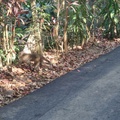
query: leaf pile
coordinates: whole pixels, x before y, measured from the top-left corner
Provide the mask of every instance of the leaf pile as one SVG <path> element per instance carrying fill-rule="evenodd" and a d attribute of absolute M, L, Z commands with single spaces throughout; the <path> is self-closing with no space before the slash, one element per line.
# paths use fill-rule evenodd
<path fill-rule="evenodd" d="M 17 64 L 19 65 L 13 65 L 10 71 L 6 68 L 2 68 L 4 69 L 0 71 L 0 106 L 3 106 L 30 93 L 37 89 L 42 87 L 52 81 L 56 78 L 61 76 L 70 71 L 75 69 L 92 60 L 99 57 L 99 56 L 108 52 L 120 45 L 120 39 L 116 39 L 113 41 L 109 41 L 105 39 L 101 40 L 97 40 L 97 39 L 94 41 L 89 41 L 82 49 L 81 46 L 78 46 L 73 49 L 69 50 L 69 51 L 67 54 L 59 53 L 59 55 L 57 58 L 55 52 L 51 51 L 45 53 L 45 57 L 51 61 L 53 65 L 53 66 L 50 65 L 44 62 L 43 65 L 43 67 L 39 71 L 31 71 L 29 67 L 26 65 Z"/>

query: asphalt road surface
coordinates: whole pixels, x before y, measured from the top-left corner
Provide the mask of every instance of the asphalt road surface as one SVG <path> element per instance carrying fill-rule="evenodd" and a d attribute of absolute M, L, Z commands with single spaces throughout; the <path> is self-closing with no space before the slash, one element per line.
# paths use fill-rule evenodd
<path fill-rule="evenodd" d="M 72 71 L 65 75 L 48 84 L 42 88 L 30 94 L 19 100 L 12 103 L 1 108 L 0 109 L 0 120 L 120 120 L 120 47 L 118 47 L 118 48 L 107 54 L 102 56 L 95 60 L 73 71 Z"/>

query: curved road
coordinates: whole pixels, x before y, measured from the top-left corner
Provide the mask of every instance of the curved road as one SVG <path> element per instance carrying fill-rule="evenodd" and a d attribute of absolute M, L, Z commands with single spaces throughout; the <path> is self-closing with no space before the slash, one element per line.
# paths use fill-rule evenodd
<path fill-rule="evenodd" d="M 120 120 L 120 47 L 118 47 L 118 48 L 107 54 L 102 56 L 95 60 L 75 70 L 70 72 L 62 77 L 58 78 L 54 81 L 40 89 L 30 94 L 19 100 L 12 103 L 1 108 L 0 109 L 0 120 Z"/>

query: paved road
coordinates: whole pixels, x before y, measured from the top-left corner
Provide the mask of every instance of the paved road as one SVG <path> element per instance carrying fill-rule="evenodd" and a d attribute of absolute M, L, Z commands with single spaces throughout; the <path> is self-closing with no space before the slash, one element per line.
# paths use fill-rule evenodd
<path fill-rule="evenodd" d="M 6 106 L 2 108 L 0 108 L 0 120 L 120 120 L 120 47 L 118 47 L 118 48 L 107 54 L 100 57 L 100 58 L 93 61 L 87 64 L 82 67 L 70 72 L 67 74 L 59 78 L 42 88 L 25 97 Z"/>

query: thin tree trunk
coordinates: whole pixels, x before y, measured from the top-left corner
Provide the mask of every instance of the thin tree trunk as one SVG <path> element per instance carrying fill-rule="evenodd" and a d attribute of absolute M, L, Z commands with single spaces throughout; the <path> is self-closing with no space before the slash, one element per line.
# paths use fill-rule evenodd
<path fill-rule="evenodd" d="M 1 55 L 0 57 L 0 68 L 2 68 L 3 67 Z"/>
<path fill-rule="evenodd" d="M 38 17 L 38 13 L 36 9 L 36 0 L 31 0 L 31 7 L 32 11 L 33 25 L 33 33 L 31 34 L 34 34 L 35 44 L 35 46 L 36 50 L 35 50 L 38 54 L 43 55 L 43 51 L 42 40 L 41 33 L 42 35 L 42 24 L 43 24 L 41 20 L 39 24 Z"/>
<path fill-rule="evenodd" d="M 60 0 L 58 0 L 57 3 L 57 23 L 55 27 L 55 41 L 56 43 L 57 55 L 58 53 L 59 46 L 58 41 L 59 29 L 59 23 L 60 11 Z"/>
<path fill-rule="evenodd" d="M 68 47 L 67 43 L 68 43 L 67 37 L 67 33 L 68 21 L 68 6 L 66 6 L 66 1 L 65 4 L 65 19 L 64 32 L 64 49 L 66 54 L 68 51 Z"/>

